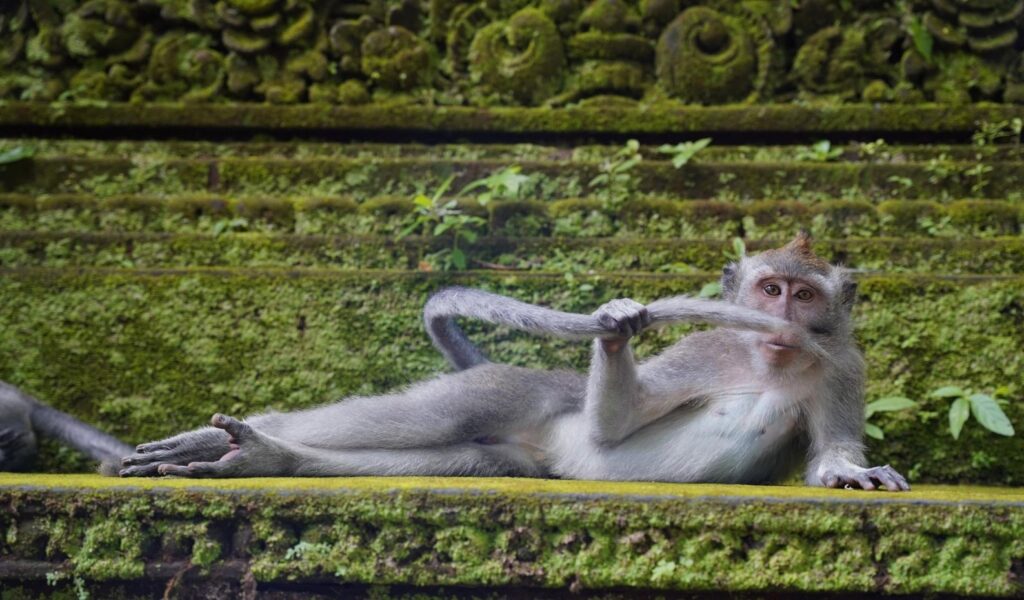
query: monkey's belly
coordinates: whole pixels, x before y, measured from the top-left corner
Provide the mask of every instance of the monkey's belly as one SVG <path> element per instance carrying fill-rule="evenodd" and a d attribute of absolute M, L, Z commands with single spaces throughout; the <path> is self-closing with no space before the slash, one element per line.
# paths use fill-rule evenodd
<path fill-rule="evenodd" d="M 677 410 L 637 431 L 614 447 L 602 448 L 590 444 L 583 415 L 568 416 L 551 439 L 550 452 L 553 472 L 564 477 L 590 479 L 746 483 L 769 480 L 797 434 L 798 420 L 794 411 L 782 412 L 758 410 L 752 400 Z"/>

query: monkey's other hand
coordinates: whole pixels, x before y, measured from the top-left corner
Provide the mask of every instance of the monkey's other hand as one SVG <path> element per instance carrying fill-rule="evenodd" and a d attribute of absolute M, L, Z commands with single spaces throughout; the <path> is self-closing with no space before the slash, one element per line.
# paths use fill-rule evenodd
<path fill-rule="evenodd" d="M 159 476 L 158 467 L 163 464 L 186 465 L 193 462 L 215 461 L 230 451 L 229 436 L 224 430 L 211 427 L 199 429 L 182 433 L 163 440 L 137 445 L 136 453 L 121 459 L 122 468 L 118 474 L 123 477 L 138 476 Z"/>
<path fill-rule="evenodd" d="M 629 298 L 613 300 L 599 307 L 592 315 L 607 332 L 607 337 L 602 335 L 602 339 L 610 339 L 620 341 L 626 340 L 638 334 L 651 323 L 651 318 L 647 308 L 643 305 Z"/>
<path fill-rule="evenodd" d="M 287 475 L 294 473 L 293 453 L 279 441 L 255 429 L 252 425 L 222 414 L 215 414 L 210 423 L 216 428 L 228 434 L 228 451 L 215 460 L 190 462 L 186 465 L 164 463 L 158 466 L 158 474 L 197 478 L 218 478 Z"/>
<path fill-rule="evenodd" d="M 842 469 L 828 470 L 822 476 L 822 482 L 824 486 L 832 488 L 859 488 L 865 490 L 874 490 L 881 487 L 889 491 L 910 491 L 910 486 L 906 479 L 889 465 L 869 468 L 856 467 L 851 465 Z"/>

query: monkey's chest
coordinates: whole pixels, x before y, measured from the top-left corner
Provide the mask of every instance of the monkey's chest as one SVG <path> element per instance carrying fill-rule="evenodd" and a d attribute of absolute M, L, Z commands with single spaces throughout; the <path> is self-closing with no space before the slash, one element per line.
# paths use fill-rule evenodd
<path fill-rule="evenodd" d="M 702 405 L 682 407 L 635 433 L 606 455 L 605 467 L 612 478 L 649 479 L 680 481 L 747 482 L 764 480 L 784 450 L 796 436 L 799 425 L 798 411 L 799 399 L 790 389 L 776 391 L 733 394 L 712 398 Z"/>

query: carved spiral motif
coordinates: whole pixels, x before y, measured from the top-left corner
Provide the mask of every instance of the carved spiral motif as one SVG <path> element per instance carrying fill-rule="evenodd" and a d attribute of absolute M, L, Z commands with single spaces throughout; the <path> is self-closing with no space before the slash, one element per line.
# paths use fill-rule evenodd
<path fill-rule="evenodd" d="M 484 86 L 486 92 L 509 96 L 519 103 L 536 105 L 559 91 L 563 82 L 565 59 L 561 37 L 554 23 L 537 9 L 527 8 L 516 13 L 506 22 L 492 23 L 479 31 L 471 44 L 469 54 L 469 68 L 472 79 Z"/>
<path fill-rule="evenodd" d="M 212 40 L 207 36 L 196 33 L 173 32 L 162 38 L 153 49 L 147 70 L 151 79 L 134 91 L 133 98 L 139 100 L 174 99 L 188 102 L 209 100 L 221 91 L 225 78 L 225 59 L 220 53 L 212 49 Z"/>
<path fill-rule="evenodd" d="M 758 56 L 755 44 L 741 21 L 705 7 L 692 7 L 680 14 L 662 33 L 656 48 L 656 71 L 659 83 L 667 93 L 686 102 L 712 104 L 744 100 L 754 91 L 758 70 Z"/>
<path fill-rule="evenodd" d="M 363 73 L 383 87 L 393 90 L 409 90 L 428 83 L 432 77 L 430 48 L 417 36 L 403 27 L 394 26 L 372 32 L 363 41 L 361 51 Z"/>

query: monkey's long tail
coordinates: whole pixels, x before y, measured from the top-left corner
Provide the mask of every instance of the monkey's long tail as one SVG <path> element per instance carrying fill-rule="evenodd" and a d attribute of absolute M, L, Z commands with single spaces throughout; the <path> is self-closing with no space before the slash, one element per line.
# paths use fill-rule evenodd
<path fill-rule="evenodd" d="M 110 435 L 67 414 L 44 404 L 21 390 L 8 384 L 2 384 L 4 390 L 18 396 L 31 406 L 30 417 L 33 429 L 40 434 L 58 439 L 59 441 L 78 450 L 101 463 L 101 469 L 104 473 L 114 466 L 119 465 L 121 458 L 132 453 L 133 448 Z"/>
<path fill-rule="evenodd" d="M 429 299 L 424 309 L 424 319 L 428 333 L 435 346 L 453 366 L 460 370 L 487 362 L 487 358 L 468 338 L 454 320 L 458 317 L 472 318 L 532 333 L 570 340 L 585 340 L 613 336 L 593 316 L 557 311 L 480 290 L 460 287 L 451 287 L 440 290 Z M 792 329 L 793 324 L 765 313 L 726 302 L 677 296 L 655 301 L 647 305 L 653 327 L 686 322 L 695 322 L 767 332 L 778 332 Z M 808 339 L 808 349 L 815 354 L 824 354 L 823 350 Z"/>

